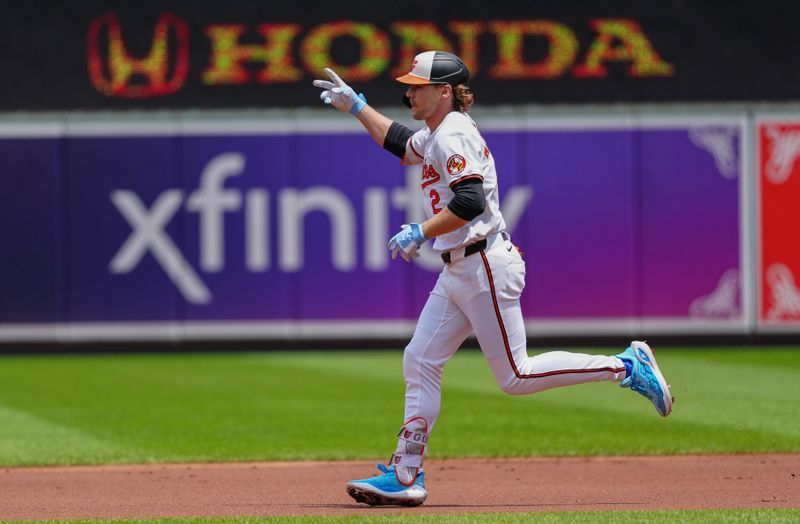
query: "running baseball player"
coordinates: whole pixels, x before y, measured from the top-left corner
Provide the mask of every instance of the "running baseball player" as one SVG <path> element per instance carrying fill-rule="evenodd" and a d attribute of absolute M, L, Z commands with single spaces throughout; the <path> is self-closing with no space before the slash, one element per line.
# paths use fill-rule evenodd
<path fill-rule="evenodd" d="M 395 451 L 387 466 L 379 464 L 379 476 L 347 482 L 347 491 L 356 501 L 372 505 L 421 505 L 427 497 L 422 467 L 430 434 L 440 413 L 442 369 L 467 337 L 474 333 L 501 390 L 513 395 L 531 394 L 553 388 L 594 381 L 618 382 L 648 398 L 662 417 L 671 413 L 673 398 L 648 344 L 636 340 L 618 356 L 604 356 L 555 351 L 528 357 L 520 297 L 525 284 L 525 263 L 509 236 L 499 206 L 498 183 L 493 156 L 468 112 L 474 102 L 467 67 L 460 58 L 448 52 L 428 51 L 415 56 L 410 72 L 396 79 L 407 86 L 404 99 L 414 119 L 426 123 L 423 128 L 415 132 L 377 112 L 331 69 L 324 69 L 331 80 L 315 80 L 323 102 L 355 116 L 378 144 L 401 159 L 404 165 L 423 164 L 419 186 L 424 195 L 425 222 L 405 225 L 387 244 L 394 259 L 398 254 L 407 262 L 418 256 L 419 247 L 432 240 L 434 250 L 441 254 L 443 268 L 416 325 L 415 332 L 404 353 L 403 369 L 406 384 L 405 415 Z"/>

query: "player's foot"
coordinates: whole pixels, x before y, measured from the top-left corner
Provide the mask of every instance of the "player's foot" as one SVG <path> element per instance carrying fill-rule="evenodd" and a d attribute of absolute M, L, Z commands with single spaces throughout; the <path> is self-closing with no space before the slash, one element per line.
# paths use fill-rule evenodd
<path fill-rule="evenodd" d="M 397 479 L 394 467 L 387 467 L 382 464 L 377 464 L 378 468 L 383 474 L 368 479 L 354 480 L 347 483 L 347 493 L 358 502 L 367 504 L 371 506 L 386 505 L 420 506 L 426 499 L 428 494 L 424 484 L 424 472 L 420 471 L 413 483 L 409 486 L 402 485 Z"/>
<path fill-rule="evenodd" d="M 631 362 L 631 374 L 620 383 L 620 387 L 628 387 L 649 399 L 662 417 L 668 416 L 671 412 L 674 399 L 671 395 L 670 389 L 657 364 L 652 350 L 645 342 L 633 341 L 630 347 L 616 357 Z"/>

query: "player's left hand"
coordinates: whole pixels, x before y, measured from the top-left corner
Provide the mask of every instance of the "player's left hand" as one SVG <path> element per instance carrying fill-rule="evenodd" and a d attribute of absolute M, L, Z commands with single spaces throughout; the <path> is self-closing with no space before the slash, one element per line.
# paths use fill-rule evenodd
<path fill-rule="evenodd" d="M 345 112 L 349 112 L 354 115 L 358 114 L 366 104 L 366 99 L 363 94 L 356 94 L 354 90 L 349 86 L 330 68 L 325 68 L 324 70 L 331 80 L 313 80 L 313 86 L 323 89 L 320 97 L 324 103 L 332 105 L 341 111 Z"/>
<path fill-rule="evenodd" d="M 413 223 L 402 225 L 401 231 L 398 233 L 389 241 L 388 246 L 392 254 L 392 259 L 396 259 L 398 252 L 407 263 L 413 258 L 417 258 L 419 255 L 418 249 L 427 239 L 424 235 L 420 224 Z"/>

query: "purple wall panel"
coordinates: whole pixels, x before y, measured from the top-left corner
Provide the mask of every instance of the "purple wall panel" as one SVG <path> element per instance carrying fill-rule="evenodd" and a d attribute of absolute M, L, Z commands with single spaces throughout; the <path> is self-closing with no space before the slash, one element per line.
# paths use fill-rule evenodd
<path fill-rule="evenodd" d="M 346 319 L 350 318 L 395 319 L 407 316 L 409 309 L 406 282 L 408 268 L 405 263 L 389 259 L 385 236 L 372 245 L 367 239 L 373 229 L 384 230 L 389 237 L 401 226 L 403 212 L 391 205 L 393 189 L 402 185 L 402 170 L 398 159 L 377 147 L 369 136 L 359 135 L 300 135 L 296 138 L 295 177 L 292 186 L 308 198 L 314 198 L 315 190 L 321 199 L 336 207 L 345 223 L 352 218 L 352 228 L 341 228 L 342 240 L 353 249 L 344 249 L 340 240 L 341 260 L 335 259 L 332 221 L 329 214 L 319 211 L 308 212 L 303 224 L 305 233 L 302 273 L 296 273 L 296 291 L 299 297 L 297 314 L 301 319 Z M 368 216 L 366 211 L 368 194 L 385 203 Z M 366 252 L 371 248 L 378 257 L 369 263 Z"/>
<path fill-rule="evenodd" d="M 737 128 L 704 127 L 688 129 L 649 130 L 641 132 L 641 242 L 640 246 L 642 273 L 641 282 L 641 315 L 648 317 L 684 317 L 688 316 L 733 318 L 741 316 L 739 285 L 740 253 L 739 211 L 739 166 L 740 136 Z M 718 288 L 725 296 L 710 297 Z"/>
<path fill-rule="evenodd" d="M 292 166 L 295 161 L 295 136 L 188 136 L 181 140 L 182 159 L 181 184 L 188 195 L 181 216 L 184 229 L 183 251 L 208 291 L 208 302 L 182 301 L 184 317 L 191 320 L 214 319 L 220 320 L 289 319 L 295 317 L 294 276 L 281 272 L 277 255 L 279 245 L 277 200 L 281 190 L 291 185 Z M 212 190 L 218 198 L 235 200 L 215 211 L 203 186 L 213 180 L 214 171 L 221 174 L 219 189 Z M 202 219 L 219 220 L 220 238 L 215 242 L 205 228 L 214 227 Z M 252 214 L 259 223 L 247 225 L 247 214 Z M 248 258 L 248 249 L 257 253 L 254 261 Z M 203 256 L 202 249 L 210 250 L 211 254 Z M 258 235 L 260 243 L 248 235 Z"/>
<path fill-rule="evenodd" d="M 527 287 L 524 303 L 529 316 L 535 318 L 625 317 L 634 315 L 633 202 L 634 173 L 633 168 L 634 148 L 633 135 L 630 131 L 594 130 L 590 131 L 537 131 L 526 134 L 526 168 L 534 193 L 530 218 L 530 237 L 520 242 L 527 246 Z"/>
<path fill-rule="evenodd" d="M 62 214 L 61 140 L 56 138 L 41 139 L 0 139 L 0 156 L 2 168 L 0 175 L 0 222 L 3 226 L 3 249 L 0 258 L 0 322 L 55 322 L 63 319 L 62 308 Z"/>
<path fill-rule="evenodd" d="M 484 132 L 486 142 L 494 159 L 497 173 L 500 192 L 501 210 L 511 197 L 511 193 L 521 188 L 526 189 L 530 187 L 532 175 L 526 164 L 527 158 L 525 151 L 526 139 L 525 134 L 517 132 Z M 524 252 L 526 259 L 526 270 L 530 271 L 530 262 L 527 258 L 528 250 L 534 245 L 535 239 L 532 234 L 531 221 L 536 204 L 535 187 L 531 198 L 516 223 L 512 223 L 513 217 L 506 211 L 507 226 L 514 242 Z M 524 299 L 531 294 L 531 289 L 526 287 L 523 296 L 523 315 L 531 313 Z"/>
<path fill-rule="evenodd" d="M 279 135 L 245 134 L 44 138 L 0 141 L 4 172 L 0 185 L 0 215 L 9 227 L 7 247 L 22 256 L 0 258 L 0 322 L 240 320 L 416 320 L 442 266 L 434 253 L 412 264 L 390 259 L 385 242 L 406 222 L 420 220 L 419 180 L 364 134 L 334 133 Z M 522 301 L 525 318 L 532 321 L 597 319 L 722 318 L 741 323 L 739 200 L 741 139 L 739 127 L 685 127 L 655 128 L 536 129 L 527 131 L 489 131 L 484 134 L 497 166 L 502 205 L 529 189 L 534 196 L 509 224 L 512 236 L 525 253 L 528 275 Z"/>
<path fill-rule="evenodd" d="M 67 229 L 69 321 L 128 321 L 177 319 L 177 296 L 176 288 L 150 250 L 141 251 L 141 256 L 132 258 L 133 267 L 122 273 L 111 273 L 109 265 L 133 232 L 133 228 L 112 201 L 111 196 L 115 190 L 124 190 L 127 205 L 140 208 L 138 216 L 150 216 L 156 200 L 168 189 L 180 187 L 176 178 L 177 142 L 175 137 L 145 137 L 91 138 L 72 138 L 67 141 L 66 193 L 68 201 Z M 176 246 L 180 246 L 180 230 L 174 216 L 181 212 L 177 209 L 165 227 L 166 234 Z"/>

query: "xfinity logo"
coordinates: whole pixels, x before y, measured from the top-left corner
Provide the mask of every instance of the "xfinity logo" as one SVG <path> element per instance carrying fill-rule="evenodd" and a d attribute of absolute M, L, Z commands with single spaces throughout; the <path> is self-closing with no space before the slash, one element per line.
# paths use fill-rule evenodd
<path fill-rule="evenodd" d="M 132 230 L 109 264 L 111 273 L 122 274 L 134 271 L 144 256 L 149 252 L 188 302 L 194 304 L 209 304 L 213 295 L 198 273 L 165 230 L 180 209 L 199 215 L 199 268 L 202 273 L 218 273 L 225 269 L 225 219 L 229 213 L 245 213 L 245 263 L 249 272 L 269 272 L 273 242 L 277 242 L 276 260 L 279 271 L 296 273 L 304 267 L 305 216 L 313 212 L 325 212 L 330 222 L 331 265 L 339 271 L 353 271 L 357 265 L 356 226 L 358 218 L 364 223 L 363 266 L 370 271 L 384 271 L 390 262 L 387 244 L 390 235 L 389 212 L 392 208 L 406 211 L 406 220 L 412 222 L 423 221 L 418 167 L 407 169 L 405 186 L 388 190 L 381 187 L 366 187 L 363 194 L 363 216 L 358 217 L 347 195 L 334 187 L 316 186 L 303 189 L 287 188 L 277 191 L 273 198 L 263 187 L 244 190 L 224 187 L 226 180 L 242 174 L 246 164 L 246 156 L 237 152 L 227 152 L 214 157 L 205 167 L 200 178 L 200 187 L 186 195 L 182 189 L 166 189 L 148 207 L 134 191 L 122 189 L 112 191 L 110 200 Z M 532 195 L 530 187 L 519 186 L 507 189 L 501 207 L 510 232 L 514 229 Z M 427 269 L 438 270 L 442 262 L 426 243 L 416 263 Z M 270 238 L 270 207 L 277 205 L 277 239 Z"/>

